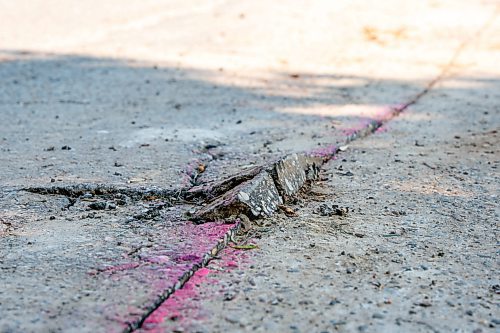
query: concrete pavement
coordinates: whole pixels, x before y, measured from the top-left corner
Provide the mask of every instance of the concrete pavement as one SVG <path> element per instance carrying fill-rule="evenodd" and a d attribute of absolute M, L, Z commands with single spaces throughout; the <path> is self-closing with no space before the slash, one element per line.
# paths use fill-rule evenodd
<path fill-rule="evenodd" d="M 172 316 L 169 306 L 184 307 L 169 294 L 196 296 L 186 291 L 210 272 L 198 269 L 218 252 L 245 219 L 237 214 L 252 211 L 246 205 L 220 206 L 222 213 L 203 215 L 196 222 L 210 222 L 196 226 L 188 219 L 210 206 L 209 200 L 254 177 L 253 170 L 266 168 L 290 153 L 327 157 L 352 136 L 387 118 L 387 112 L 401 109 L 434 89 L 440 94 L 469 97 L 497 91 L 498 85 L 493 54 L 496 49 L 495 3 L 468 1 L 397 2 L 388 0 L 376 7 L 364 1 L 272 2 L 137 2 L 117 3 L 38 1 L 0 2 L 0 73 L 1 193 L 0 200 L 2 285 L 8 286 L 0 291 L 1 329 L 7 331 L 119 331 L 140 328 L 171 330 L 179 315 Z M 427 113 L 419 113 L 421 123 L 433 114 L 461 128 L 468 120 L 429 106 Z M 464 78 L 446 86 L 430 87 L 443 75 L 457 72 Z M 199 185 L 204 190 L 223 187 L 223 191 L 191 197 L 185 193 Z M 498 110 L 492 109 L 487 124 L 498 124 Z M 473 56 L 453 59 L 466 46 Z M 217 323 L 201 321 L 197 324 L 219 330 Z M 482 72 L 469 71 L 479 60 Z M 436 99 L 446 106 L 456 99 Z M 486 32 L 488 37 L 483 44 L 476 42 Z M 195 279 L 178 291 L 193 273 Z M 225 222 L 213 222 L 221 216 L 228 218 Z M 232 176 L 236 181 L 219 183 Z"/>
<path fill-rule="evenodd" d="M 466 69 L 453 68 L 454 75 L 442 81 L 422 99 L 370 137 L 356 141 L 344 152 L 324 166 L 319 181 L 280 214 L 238 239 L 238 243 L 255 245 L 251 250 L 227 249 L 207 266 L 202 279 L 195 280 L 189 294 L 178 294 L 160 308 L 144 331 L 234 332 L 496 332 L 499 328 L 498 232 L 500 213 L 498 204 L 499 186 L 499 126 L 500 122 L 498 69 L 492 63 L 496 34 L 500 26 L 497 21 L 458 58 L 469 65 Z M 338 212 L 339 208 L 348 209 L 347 213 Z M 173 319 L 172 313 L 181 314 Z"/>

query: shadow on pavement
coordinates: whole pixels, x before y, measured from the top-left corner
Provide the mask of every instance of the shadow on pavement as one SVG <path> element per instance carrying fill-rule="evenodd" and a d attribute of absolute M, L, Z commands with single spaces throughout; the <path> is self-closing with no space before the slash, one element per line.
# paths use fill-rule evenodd
<path fill-rule="evenodd" d="M 190 166 L 218 159 L 216 170 L 208 168 L 205 178 L 211 179 L 230 174 L 242 166 L 258 164 L 293 151 L 302 151 L 334 143 L 341 137 L 343 131 L 370 117 L 385 106 L 403 103 L 422 90 L 426 82 L 375 80 L 369 77 L 326 75 L 314 75 L 306 73 L 275 73 L 272 78 L 243 78 L 236 73 L 183 68 L 167 64 L 144 63 L 131 60 L 98 58 L 74 55 L 41 54 L 19 51 L 0 51 L 0 80 L 2 87 L 0 94 L 0 147 L 2 151 L 0 177 L 9 185 L 22 185 L 28 182 L 46 184 L 51 180 L 67 182 L 94 182 L 148 184 L 174 188 L 190 185 Z M 435 89 L 443 95 L 457 89 L 486 95 L 500 86 L 500 78 L 491 77 L 469 82 L 467 78 L 459 79 L 455 88 Z"/>

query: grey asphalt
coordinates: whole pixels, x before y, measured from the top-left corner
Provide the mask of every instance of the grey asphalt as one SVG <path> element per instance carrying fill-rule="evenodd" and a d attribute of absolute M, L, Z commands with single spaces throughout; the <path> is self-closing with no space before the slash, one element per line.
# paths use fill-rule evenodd
<path fill-rule="evenodd" d="M 179 305 L 167 304 L 162 311 L 184 314 L 174 320 L 166 315 L 153 331 L 213 332 L 498 332 L 500 325 L 498 235 L 500 217 L 499 198 L 500 136 L 499 81 L 489 64 L 491 54 L 487 51 L 493 39 L 494 28 L 485 33 L 459 59 L 472 65 L 441 81 L 417 103 L 370 137 L 356 141 L 344 152 L 324 166 L 318 182 L 275 217 L 239 238 L 240 244 L 253 245 L 248 249 L 227 249 L 208 266 L 203 280 L 196 282 L 189 298 L 178 296 Z"/>
<path fill-rule="evenodd" d="M 441 0 L 430 2 L 386 0 L 378 7 L 364 1 L 274 2 L 243 2 L 122 1 L 18 1 L 0 1 L 0 147 L 0 285 L 0 332 L 114 331 L 142 329 L 151 331 L 328 330 L 397 330 L 408 324 L 408 330 L 494 329 L 498 323 L 495 276 L 494 230 L 498 228 L 497 186 L 498 74 L 495 55 L 499 49 L 495 2 Z M 299 215 L 255 222 L 269 224 L 252 240 L 261 250 L 212 252 L 229 241 L 226 232 L 236 225 L 236 218 L 196 226 L 189 220 L 193 211 L 207 206 L 206 200 L 185 197 L 186 190 L 264 165 L 292 153 L 328 149 L 392 107 L 413 101 L 416 95 L 420 99 L 398 120 L 364 141 L 357 141 L 337 160 L 329 163 L 320 178 L 321 196 L 306 195 L 287 205 Z M 404 281 L 400 295 L 391 297 L 392 309 L 374 310 L 371 298 L 380 298 L 386 289 L 366 290 L 367 275 L 386 273 L 382 270 L 420 272 L 420 266 L 445 265 L 448 257 L 455 261 L 437 288 L 455 305 L 448 308 L 429 291 L 430 300 L 417 299 L 411 287 L 419 282 L 412 276 Z M 314 214 L 319 204 L 350 206 L 346 221 Z M 185 286 L 179 284 L 180 277 L 196 270 L 207 254 L 220 257 Z M 344 246 L 349 260 L 335 261 L 335 271 L 324 264 Z M 463 295 L 456 295 L 448 287 L 455 278 L 466 287 Z M 446 252 L 452 238 L 469 252 Z M 432 212 L 442 212 L 449 223 L 435 225 Z M 377 198 L 407 215 L 370 203 Z M 448 177 L 467 172 L 463 185 Z M 439 267 L 423 271 L 422 279 L 430 279 Z M 466 266 L 471 268 L 475 285 L 468 286 Z M 429 264 L 415 257 L 436 254 Z M 484 218 L 475 229 L 477 210 Z M 323 307 L 338 298 L 341 306 Z M 405 242 L 418 244 L 409 252 Z M 467 307 L 479 295 L 483 301 Z M 415 222 L 424 227 L 417 234 Z M 406 260 L 391 261 L 395 255 Z"/>

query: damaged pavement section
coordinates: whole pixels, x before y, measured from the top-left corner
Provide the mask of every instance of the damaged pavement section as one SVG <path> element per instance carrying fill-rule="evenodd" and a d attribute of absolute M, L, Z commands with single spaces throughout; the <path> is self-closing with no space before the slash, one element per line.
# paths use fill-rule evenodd
<path fill-rule="evenodd" d="M 269 167 L 264 169 L 252 179 L 244 182 L 233 188 L 227 192 L 213 200 L 197 211 L 192 216 L 193 220 L 200 222 L 206 220 L 223 219 L 244 214 L 254 218 L 271 216 L 277 209 L 279 205 L 286 201 L 300 190 L 308 180 L 311 180 L 317 177 L 322 160 L 316 157 L 310 157 L 303 154 L 292 154 L 274 163 Z"/>
<path fill-rule="evenodd" d="M 241 214 L 247 214 L 251 216 L 257 217 L 262 215 L 269 216 L 276 210 L 278 205 L 282 203 L 282 199 L 279 194 L 270 175 L 265 170 L 253 179 L 237 186 L 223 195 L 217 198 L 199 210 L 195 212 L 192 218 L 197 222 L 201 222 L 212 219 L 222 219 Z"/>
<path fill-rule="evenodd" d="M 203 207 L 192 214 L 191 219 L 199 224 L 206 220 L 233 218 L 242 214 L 255 218 L 272 215 L 282 203 L 287 201 L 303 188 L 306 183 L 317 178 L 322 165 L 331 159 L 340 151 L 346 149 L 348 143 L 367 136 L 374 132 L 386 122 L 398 115 L 416 100 L 409 102 L 400 106 L 387 108 L 387 110 L 370 121 L 353 130 L 343 138 L 342 142 L 315 150 L 309 153 L 297 153 L 291 154 L 263 168 L 253 168 L 251 172 L 241 174 L 251 179 L 240 183 L 236 186 L 207 203 Z M 213 189 L 218 185 L 207 186 L 196 189 L 201 193 L 203 188 L 210 189 L 210 194 L 222 192 Z M 231 182 L 225 181 L 219 183 L 225 185 L 224 189 L 228 188 L 227 184 L 236 184 L 238 177 L 232 176 Z"/>
<path fill-rule="evenodd" d="M 89 332 L 105 331 L 110 332 L 132 331 L 172 293 L 181 288 L 194 272 L 208 263 L 232 238 L 239 228 L 239 222 L 208 222 L 200 226 L 182 219 L 182 207 L 176 206 L 163 209 L 158 219 L 129 219 L 142 205 L 152 204 L 157 201 L 132 203 L 109 210 L 92 211 L 88 209 L 89 201 L 77 200 L 71 207 L 69 197 L 61 195 L 48 195 L 21 191 L 0 191 L 0 248 L 4 249 L 0 257 L 0 332 L 36 332 L 40 331 Z"/>

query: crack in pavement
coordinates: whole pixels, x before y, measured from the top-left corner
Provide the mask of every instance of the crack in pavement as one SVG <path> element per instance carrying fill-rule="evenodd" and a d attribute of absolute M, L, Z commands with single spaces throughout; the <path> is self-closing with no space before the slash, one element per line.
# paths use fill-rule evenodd
<path fill-rule="evenodd" d="M 71 198 L 77 198 L 87 194 L 102 196 L 110 195 L 108 196 L 125 195 L 135 200 L 142 200 L 154 197 L 172 201 L 179 197 L 179 191 L 156 188 L 132 188 L 128 187 L 102 184 L 87 184 L 79 184 L 59 186 L 35 187 L 28 187 L 20 189 L 31 193 L 46 195 L 62 195 Z"/>
<path fill-rule="evenodd" d="M 416 103 L 432 90 L 439 82 L 447 78 L 459 57 L 469 44 L 480 36 L 494 21 L 500 11 L 500 6 L 497 6 L 491 17 L 472 35 L 461 43 L 455 50 L 450 60 L 442 69 L 439 75 L 429 82 L 426 87 L 412 98 L 403 104 L 394 107 L 390 107 L 387 113 L 380 119 L 373 120 L 359 129 L 355 130 L 345 138 L 345 145 L 355 140 L 361 139 L 371 134 L 412 105 Z M 242 184 L 254 181 L 260 175 L 270 172 L 272 181 L 275 188 L 279 189 L 280 195 L 274 200 L 285 200 L 283 182 L 278 178 L 277 166 L 287 158 L 286 157 L 268 167 L 261 167 L 254 171 L 249 180 L 237 183 L 233 183 L 226 178 L 226 184 L 235 185 L 232 187 L 227 185 L 228 191 L 220 193 L 216 192 L 222 199 L 221 207 L 225 210 L 229 210 L 231 215 L 251 212 L 253 213 L 252 206 L 247 204 L 249 199 L 240 194 L 245 192 L 239 191 Z M 336 145 L 306 154 L 301 154 L 301 158 L 316 157 L 311 164 L 320 163 L 320 167 L 327 162 L 335 157 L 345 149 Z M 124 332 L 132 332 L 140 328 L 150 315 L 171 295 L 179 288 L 165 294 L 165 297 L 147 312 L 143 315 L 141 320 L 134 325 L 130 325 Z M 292 174 L 297 175 L 305 172 L 303 163 L 291 164 L 295 170 Z M 313 180 L 314 177 L 303 179 L 299 187 L 292 189 L 292 195 L 297 192 L 303 187 L 307 180 Z M 203 193 L 211 188 L 202 185 L 195 188 L 193 193 Z M 236 201 L 228 202 L 227 192 L 235 191 L 232 200 L 239 200 L 238 204 L 235 204 Z M 418 323 L 436 332 L 435 328 L 424 322 L 416 322 Z M 194 270 L 180 286 L 180 289 L 185 284 L 194 273 Z M 220 251 L 226 246 L 229 242 L 222 242 Z M 220 207 L 215 206 L 209 209 L 219 209 Z M 256 218 L 263 214 L 253 214 Z M 250 198 L 251 193 L 245 195 Z M 238 208 L 236 210 L 230 209 L 234 207 Z M 204 217 L 202 213 L 199 217 Z M 280 205 L 277 203 L 276 208 Z M 217 202 L 217 198 L 213 201 Z"/>
<path fill-rule="evenodd" d="M 95 195 L 125 195 L 135 200 L 142 200 L 150 198 L 160 198 L 168 201 L 168 206 L 172 207 L 177 203 L 199 203 L 214 201 L 235 189 L 244 182 L 249 182 L 264 172 L 268 172 L 272 178 L 274 184 L 282 199 L 297 192 L 305 182 L 305 178 L 291 193 L 284 193 L 290 179 L 280 180 L 278 174 L 279 163 L 285 161 L 290 156 L 297 155 L 301 158 L 305 158 L 306 173 L 311 166 L 317 169 L 316 164 L 322 165 L 337 155 L 342 149 L 342 145 L 331 145 L 307 153 L 293 154 L 283 158 L 266 166 L 258 166 L 216 182 L 199 183 L 197 178 L 205 171 L 206 165 L 199 159 L 192 161 L 184 171 L 189 180 L 190 185 L 179 189 L 173 190 L 157 188 L 142 188 L 136 189 L 127 187 L 102 184 L 79 184 L 62 186 L 40 187 L 29 187 L 21 189 L 29 192 L 44 195 L 63 195 L 69 198 L 77 198 L 88 193 Z M 386 123 L 417 102 L 433 89 L 435 85 L 447 77 L 450 73 L 460 55 L 469 44 L 480 36 L 494 21 L 500 11 L 500 6 L 497 6 L 490 18 L 474 33 L 463 41 L 455 50 L 448 63 L 444 66 L 439 75 L 429 82 L 424 89 L 406 102 L 397 106 L 388 107 L 382 114 L 377 115 L 380 119 L 372 119 L 358 129 L 350 130 L 343 143 L 344 145 L 372 134 Z M 217 202 L 215 207 L 210 207 L 194 214 L 193 219 L 201 221 L 210 215 L 211 210 L 225 210 L 226 214 L 218 212 L 215 217 L 227 218 L 231 216 L 237 216 L 242 213 L 251 215 L 248 209 L 240 208 L 235 211 L 229 208 L 232 202 L 223 202 L 221 207 Z M 301 173 L 299 169 L 305 165 L 288 165 L 284 168 L 294 168 L 289 172 L 293 176 Z M 281 202 L 277 202 L 271 212 L 275 210 Z M 306 179 L 311 180 L 315 178 L 314 174 Z M 76 203 L 71 199 L 69 207 Z M 227 216 L 227 211 L 231 212 L 230 216 Z M 237 207 L 246 207 L 238 204 Z M 255 217 L 262 215 L 257 213 Z M 162 208 L 167 206 L 162 204 Z"/>
<path fill-rule="evenodd" d="M 497 16 L 500 6 L 490 19 L 474 34 L 462 42 L 455 50 L 450 60 L 436 77 L 427 84 L 425 88 L 404 104 L 386 108 L 379 118 L 370 120 L 357 129 L 346 131 L 343 145 L 331 145 L 306 153 L 288 155 L 277 161 L 266 165 L 256 167 L 216 182 L 196 184 L 200 173 L 192 173 L 190 187 L 174 190 L 155 188 L 143 188 L 139 189 L 101 184 L 80 184 L 64 186 L 42 187 L 31 187 L 22 189 L 32 193 L 48 195 L 62 195 L 74 200 L 88 193 L 99 196 L 110 196 L 125 195 L 136 201 L 154 198 L 164 199 L 167 203 L 149 208 L 146 213 L 135 216 L 140 219 L 147 218 L 166 207 L 171 207 L 186 202 L 194 204 L 207 203 L 207 207 L 197 211 L 194 216 L 201 223 L 212 217 L 228 219 L 243 214 L 256 218 L 269 216 L 279 207 L 280 201 L 286 201 L 305 186 L 307 182 L 315 179 L 319 169 L 323 164 L 335 157 L 344 150 L 344 146 L 351 142 L 365 137 L 375 132 L 386 123 L 417 102 L 433 89 L 439 82 L 449 76 L 463 50 L 489 26 Z M 197 270 L 203 267 L 221 251 L 238 231 L 240 222 L 210 251 L 204 256 L 203 260 L 184 273 L 175 285 L 163 291 L 153 303 L 148 306 L 146 311 L 140 315 L 140 319 L 128 324 L 124 332 L 132 332 L 140 328 L 147 318 L 177 290 L 181 289 L 184 285 Z M 251 203 L 253 193 L 259 202 Z M 268 197 L 269 201 L 262 205 L 261 199 Z M 70 201 L 68 208 L 76 202 Z M 268 194 L 271 187 L 273 193 Z"/>
<path fill-rule="evenodd" d="M 156 310 L 176 291 L 182 288 L 199 269 L 207 266 L 209 262 L 217 256 L 219 252 L 223 250 L 234 238 L 238 232 L 241 226 L 241 222 L 237 220 L 235 225 L 224 234 L 223 239 L 219 240 L 217 244 L 207 253 L 203 257 L 199 263 L 195 264 L 180 277 L 173 287 L 169 288 L 159 295 L 157 299 L 154 303 L 147 307 L 147 310 L 136 320 L 127 324 L 127 328 L 125 328 L 123 332 L 133 332 L 141 328 L 143 324 L 154 311 Z"/>

